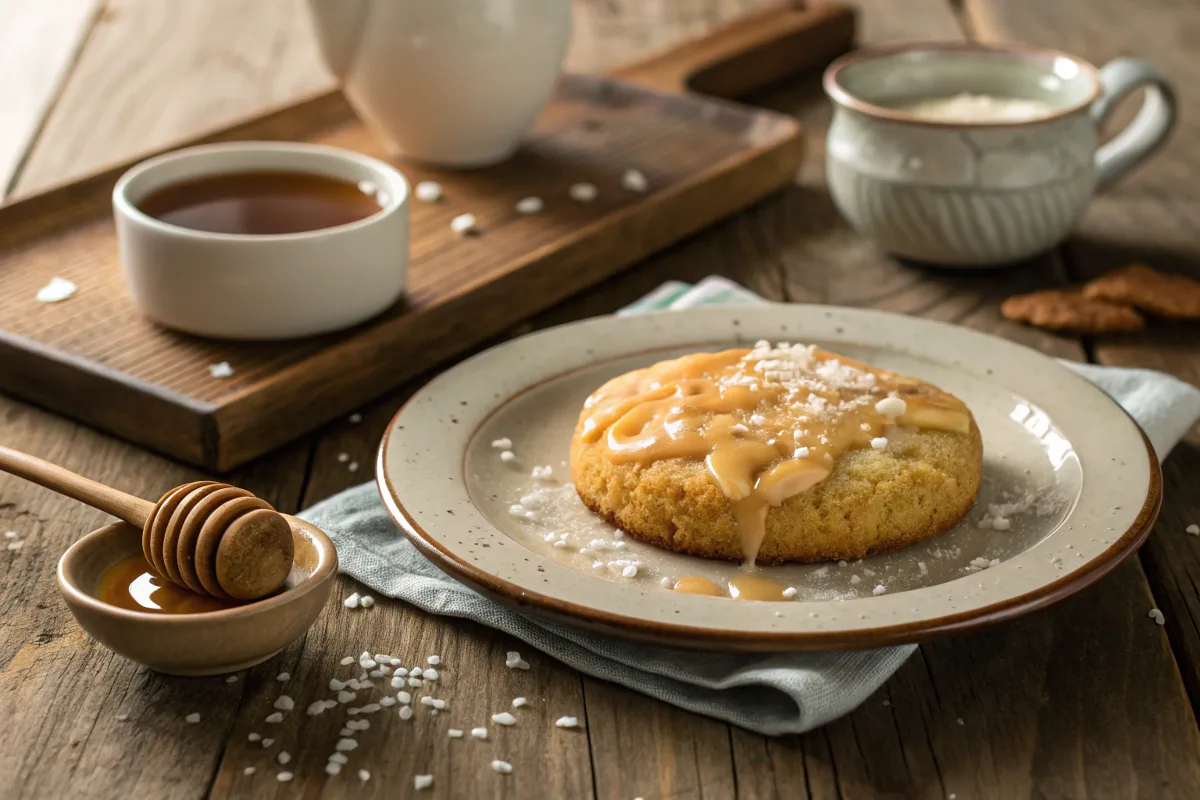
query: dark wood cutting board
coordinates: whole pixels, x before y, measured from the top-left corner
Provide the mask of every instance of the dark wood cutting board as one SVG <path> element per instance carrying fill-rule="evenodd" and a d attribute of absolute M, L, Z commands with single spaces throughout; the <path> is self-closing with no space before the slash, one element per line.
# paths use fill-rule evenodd
<path fill-rule="evenodd" d="M 699 95 L 739 96 L 793 73 L 818 68 L 853 44 L 854 14 L 840 5 L 824 4 L 805 10 L 787 6 L 761 12 L 609 76 L 567 76 L 515 159 L 481 171 L 443 172 L 399 162 L 411 182 L 435 178 L 445 186 L 445 203 L 412 203 L 411 259 L 407 298 L 386 314 L 352 330 L 317 338 L 279 343 L 228 343 L 174 334 L 142 319 L 124 292 L 109 205 L 112 185 L 130 164 L 0 207 L 0 389 L 177 458 L 216 470 L 229 469 L 353 409 L 402 381 L 788 184 L 801 163 L 804 140 L 792 118 Z M 187 143 L 268 138 L 311 141 L 384 156 L 337 92 L 297 103 Z M 76 282 L 79 292 L 60 304 L 38 304 L 34 294 L 55 275 Z M 483 235 L 462 239 L 450 232 L 449 219 L 466 211 L 476 215 Z M 582 180 L 599 186 L 599 198 L 585 205 L 568 199 L 567 187 Z M 631 167 L 643 171 L 651 187 L 643 195 L 622 189 L 620 176 Z M 528 217 L 515 213 L 514 202 L 529 194 L 545 198 L 545 211 Z M 226 360 L 236 371 L 231 378 L 213 378 L 208 367 Z"/>

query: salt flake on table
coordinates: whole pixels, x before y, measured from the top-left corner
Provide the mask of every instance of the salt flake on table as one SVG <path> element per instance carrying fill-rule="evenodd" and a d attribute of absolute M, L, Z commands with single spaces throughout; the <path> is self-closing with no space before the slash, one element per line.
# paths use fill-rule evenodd
<path fill-rule="evenodd" d="M 517 212 L 526 215 L 536 214 L 542 211 L 544 207 L 544 202 L 540 197 L 534 196 L 529 196 L 518 201 L 515 206 Z"/>
<path fill-rule="evenodd" d="M 621 180 L 622 185 L 626 190 L 638 193 L 644 193 L 648 188 L 648 182 L 645 176 L 641 171 L 632 168 L 625 171 Z"/>
<path fill-rule="evenodd" d="M 590 202 L 596 198 L 598 194 L 597 187 L 593 184 L 585 182 L 581 182 L 572 185 L 569 190 L 569 196 L 574 200 L 581 203 Z"/>
<path fill-rule="evenodd" d="M 37 302 L 48 303 L 56 303 L 69 298 L 76 292 L 77 288 L 76 284 L 60 277 L 52 277 L 49 283 L 37 290 L 36 296 Z"/>
<path fill-rule="evenodd" d="M 201 718 L 200 713 L 195 712 L 188 714 L 185 718 L 186 723 L 194 724 L 199 722 Z"/>
<path fill-rule="evenodd" d="M 208 368 L 211 376 L 215 378 L 227 378 L 234 375 L 234 370 L 227 360 L 209 366 Z"/>
<path fill-rule="evenodd" d="M 441 185 L 435 181 L 421 181 L 416 185 L 414 193 L 417 199 L 426 203 L 431 203 L 438 202 L 443 196 Z"/>

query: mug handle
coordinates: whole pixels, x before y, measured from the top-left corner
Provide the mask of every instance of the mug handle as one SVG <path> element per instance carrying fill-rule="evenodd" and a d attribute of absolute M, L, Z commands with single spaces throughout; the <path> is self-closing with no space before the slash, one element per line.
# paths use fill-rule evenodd
<path fill-rule="evenodd" d="M 1151 154 L 1161 146 L 1174 126 L 1177 115 L 1177 98 L 1171 85 L 1157 69 L 1148 63 L 1133 58 L 1116 58 L 1099 69 L 1100 95 L 1090 108 L 1089 115 L 1098 129 L 1119 101 L 1137 88 L 1147 87 L 1147 94 L 1135 118 L 1110 141 L 1098 148 L 1095 157 L 1098 191 L 1106 188 Z"/>

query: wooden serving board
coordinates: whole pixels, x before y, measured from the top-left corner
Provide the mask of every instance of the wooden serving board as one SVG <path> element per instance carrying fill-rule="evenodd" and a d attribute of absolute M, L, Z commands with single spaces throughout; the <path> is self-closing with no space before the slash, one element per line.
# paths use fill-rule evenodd
<path fill-rule="evenodd" d="M 794 72 L 819 67 L 851 46 L 855 19 L 845 7 L 825 4 L 806 10 L 783 6 L 746 17 L 718 31 L 605 77 L 566 76 L 520 152 L 508 163 L 479 171 L 452 172 L 399 163 L 411 182 L 434 178 L 444 185 L 444 203 L 411 203 L 412 235 L 407 297 L 398 306 L 356 329 L 322 337 L 278 343 L 235 343 L 201 339 L 166 331 L 141 318 L 124 291 L 110 210 L 110 189 L 129 164 L 0 208 L 0 389 L 183 460 L 217 470 L 230 469 L 350 410 L 414 375 L 788 184 L 801 163 L 803 144 L 798 125 L 789 117 L 701 96 L 698 91 L 736 97 Z M 281 139 L 315 142 L 385 156 L 336 91 L 297 103 L 198 140 Z M 74 297 L 58 304 L 38 304 L 34 294 L 55 275 L 79 286 Z M 482 235 L 461 239 L 448 228 L 451 218 L 466 211 L 477 215 Z M 650 190 L 642 195 L 622 189 L 621 174 L 633 167 L 649 178 Z M 589 204 L 568 199 L 568 186 L 581 180 L 596 184 L 600 196 Z M 513 204 L 529 194 L 546 200 L 543 213 L 521 217 Z M 208 367 L 226 360 L 236 370 L 232 378 L 213 378 Z"/>

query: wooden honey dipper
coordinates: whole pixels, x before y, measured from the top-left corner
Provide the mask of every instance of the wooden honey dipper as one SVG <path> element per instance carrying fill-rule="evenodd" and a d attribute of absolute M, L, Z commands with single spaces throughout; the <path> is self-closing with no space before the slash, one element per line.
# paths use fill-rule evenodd
<path fill-rule="evenodd" d="M 281 586 L 291 570 L 294 555 L 291 525 L 265 501 L 245 490 L 214 481 L 196 481 L 171 489 L 155 504 L 91 480 L 43 460 L 0 445 L 0 469 L 104 511 L 142 529 L 142 554 L 160 577 L 194 592 L 224 599 L 251 600 L 269 595 Z"/>

